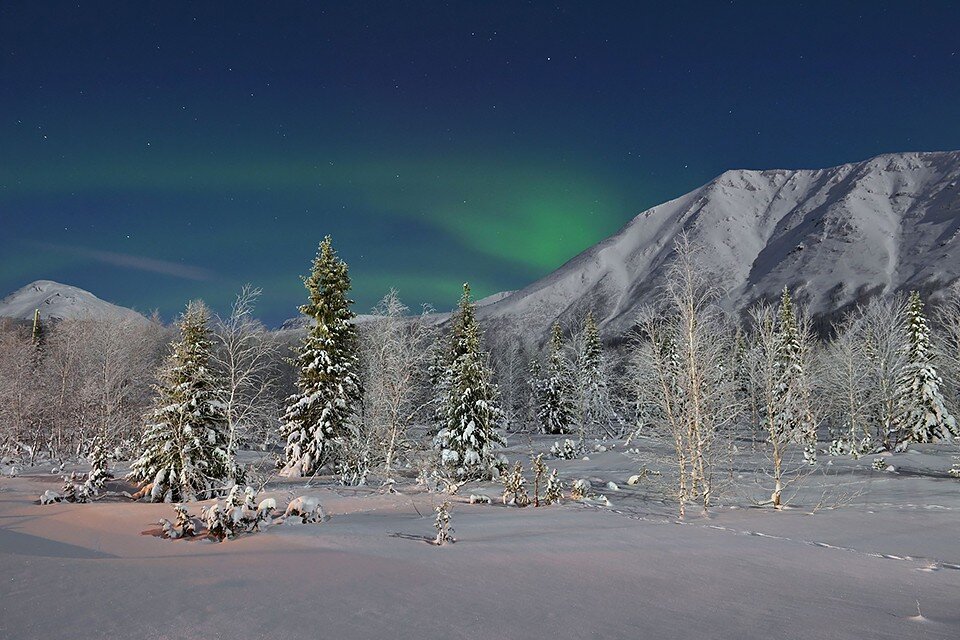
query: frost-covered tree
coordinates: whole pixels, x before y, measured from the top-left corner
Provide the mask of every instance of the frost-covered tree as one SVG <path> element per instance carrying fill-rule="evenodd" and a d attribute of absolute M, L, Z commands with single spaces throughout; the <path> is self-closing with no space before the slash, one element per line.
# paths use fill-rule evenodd
<path fill-rule="evenodd" d="M 906 302 L 900 295 L 889 299 L 874 298 L 855 312 L 855 319 L 866 362 L 869 417 L 875 440 L 889 450 L 896 445 L 897 423 L 899 416 L 899 389 L 909 350 L 909 338 L 906 323 Z"/>
<path fill-rule="evenodd" d="M 826 346 L 821 358 L 815 386 L 830 419 L 832 436 L 830 452 L 833 456 L 850 454 L 857 456 L 870 450 L 873 444 L 873 434 L 871 428 L 871 415 L 875 396 L 871 390 L 870 370 L 863 337 L 863 323 L 859 317 L 853 315 L 834 325 L 834 336 Z"/>
<path fill-rule="evenodd" d="M 296 361 L 299 370 L 297 393 L 288 398 L 286 410 L 281 420 L 281 436 L 286 439 L 284 476 L 313 476 L 328 461 L 338 462 L 344 458 L 346 443 L 354 436 L 361 395 L 358 368 L 357 337 L 348 295 L 351 285 L 346 263 L 339 258 L 333 248 L 331 239 L 328 235 L 321 243 L 310 275 L 303 280 L 310 299 L 299 309 L 311 322 L 307 335 L 300 346 Z"/>
<path fill-rule="evenodd" d="M 502 419 L 497 400 L 497 391 L 491 380 L 491 376 L 481 344 L 480 330 L 471 298 L 469 285 L 465 283 L 463 293 L 455 319 L 445 372 L 441 376 L 447 389 L 440 408 L 441 426 L 434 439 L 434 445 L 439 454 L 439 466 L 444 473 L 459 480 L 482 479 L 498 475 L 503 459 L 494 451 L 505 443 L 498 429 Z"/>
<path fill-rule="evenodd" d="M 810 338 L 806 324 L 798 318 L 789 289 L 785 287 L 782 292 L 778 312 L 777 334 L 780 374 L 776 391 L 774 428 L 782 434 L 786 434 L 804 445 L 804 457 L 811 464 L 816 464 L 817 424 L 812 412 L 810 386 L 807 368 Z"/>
<path fill-rule="evenodd" d="M 661 308 L 644 310 L 638 319 L 640 334 L 636 347 L 635 384 L 638 404 L 643 406 L 656 430 L 669 435 L 674 443 L 679 510 L 682 517 L 689 502 L 698 501 L 706 511 L 713 501 L 718 488 L 714 470 L 722 451 L 715 441 L 738 414 L 732 378 L 727 372 L 732 339 L 729 325 L 717 302 L 719 294 L 712 285 L 698 257 L 698 248 L 683 234 L 675 244 L 675 253 L 660 301 Z"/>
<path fill-rule="evenodd" d="M 172 352 L 160 376 L 161 383 L 156 387 L 156 403 L 140 443 L 140 456 L 131 466 L 130 479 L 144 485 L 141 492 L 156 502 L 180 502 L 211 497 L 222 488 L 228 476 L 231 465 L 226 449 L 226 420 L 222 389 L 210 367 L 209 311 L 202 302 L 196 301 L 189 304 L 179 323 L 180 337 L 172 346 Z"/>
<path fill-rule="evenodd" d="M 553 325 L 548 362 L 544 379 L 541 386 L 542 402 L 539 415 L 542 433 L 561 434 L 569 433 L 574 430 L 576 421 L 576 408 L 574 398 L 573 375 L 565 354 L 563 334 L 558 322 Z"/>
<path fill-rule="evenodd" d="M 215 367 L 224 384 L 225 411 L 228 422 L 228 454 L 233 462 L 235 452 L 240 445 L 255 438 L 264 441 L 268 432 L 273 432 L 277 414 L 277 406 L 274 392 L 274 368 L 277 361 L 275 344 L 265 326 L 252 315 L 262 291 L 246 284 L 237 296 L 228 317 L 216 318 L 213 339 L 216 346 L 212 356 Z"/>
<path fill-rule="evenodd" d="M 374 464 L 382 469 L 387 481 L 391 480 L 398 462 L 412 447 L 407 435 L 410 428 L 424 415 L 425 403 L 422 394 L 424 373 L 430 363 L 431 352 L 428 348 L 433 331 L 429 318 L 430 308 L 425 309 L 418 318 L 407 316 L 409 309 L 402 303 L 396 291 L 392 289 L 373 310 L 373 319 L 361 327 L 364 399 L 364 429 Z"/>
<path fill-rule="evenodd" d="M 933 363 L 929 331 L 924 313 L 924 305 L 917 291 L 910 293 L 907 309 L 907 320 L 909 343 L 907 362 L 898 389 L 898 402 L 899 414 L 897 424 L 900 442 L 911 441 L 920 443 L 941 441 L 960 435 L 956 421 L 947 408 L 941 391 L 942 381 Z"/>

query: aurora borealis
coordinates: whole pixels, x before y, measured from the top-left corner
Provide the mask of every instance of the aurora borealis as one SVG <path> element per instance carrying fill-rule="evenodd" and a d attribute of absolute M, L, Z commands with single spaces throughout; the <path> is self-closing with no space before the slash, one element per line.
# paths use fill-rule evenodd
<path fill-rule="evenodd" d="M 697 187 L 725 169 L 828 166 L 890 151 L 960 149 L 960 42 L 955 35 L 960 9 L 946 2 L 914 6 L 880 3 L 666 3 L 374 2 L 193 5 L 185 3 L 13 2 L 0 6 L 0 296 L 40 277 L 77 285 L 113 302 L 170 317 L 196 296 L 223 310 L 245 281 L 264 288 L 260 314 L 272 325 L 292 315 L 303 294 L 300 281 L 321 238 L 330 232 L 341 255 L 350 263 L 358 311 L 368 310 L 391 285 L 412 308 L 425 301 L 443 309 L 455 304 L 460 283 L 469 279 L 479 295 L 525 286 L 610 234 L 643 209 Z"/>

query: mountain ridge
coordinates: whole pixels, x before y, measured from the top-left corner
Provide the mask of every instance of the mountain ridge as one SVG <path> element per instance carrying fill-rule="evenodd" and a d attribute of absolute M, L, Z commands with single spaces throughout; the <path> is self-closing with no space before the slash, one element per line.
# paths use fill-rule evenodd
<path fill-rule="evenodd" d="M 541 339 L 555 320 L 571 326 L 589 309 L 597 315 L 606 338 L 627 333 L 640 306 L 653 301 L 653 291 L 662 286 L 675 241 L 683 231 L 702 249 L 701 257 L 724 294 L 723 304 L 731 311 L 741 311 L 757 300 L 774 296 L 784 286 L 790 286 L 815 314 L 826 315 L 857 301 L 871 292 L 887 294 L 910 288 L 938 290 L 960 277 L 960 243 L 956 240 L 960 226 L 960 151 L 892 153 L 824 169 L 728 170 L 697 189 L 639 213 L 619 231 L 576 256 L 550 274 L 478 312 L 479 317 L 495 324 L 513 321 Z"/>

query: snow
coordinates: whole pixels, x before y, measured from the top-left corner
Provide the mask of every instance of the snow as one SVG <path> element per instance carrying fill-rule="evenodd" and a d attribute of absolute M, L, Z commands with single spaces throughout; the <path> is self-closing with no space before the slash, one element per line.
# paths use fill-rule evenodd
<path fill-rule="evenodd" d="M 191 539 L 165 540 L 155 522 L 175 516 L 172 506 L 105 498 L 89 504 L 36 505 L 37 496 L 60 479 L 28 468 L 17 478 L 0 478 L 0 637 L 12 640 L 69 637 L 78 640 L 110 638 L 318 638 L 399 638 L 423 640 L 455 638 L 769 638 L 771 628 L 781 638 L 955 638 L 960 632 L 960 545 L 955 544 L 960 484 L 945 473 L 957 451 L 944 445 L 924 445 L 886 456 L 898 473 L 876 473 L 869 458 L 831 457 L 830 476 L 815 474 L 794 507 L 781 512 L 747 507 L 734 498 L 705 517 L 676 520 L 673 506 L 657 498 L 651 477 L 620 488 L 612 506 L 600 499 L 524 509 L 497 504 L 466 505 L 470 493 L 497 494 L 499 484 L 474 482 L 459 495 L 427 493 L 406 480 L 397 483 L 398 494 L 329 485 L 304 489 L 303 480 L 273 480 L 262 494 L 282 505 L 298 495 L 324 505 L 329 519 L 324 525 L 280 526 L 217 544 Z M 591 460 L 551 461 L 567 484 L 580 477 L 597 486 L 623 482 L 649 461 L 606 444 L 609 450 L 592 454 Z M 449 499 L 457 544 L 433 547 L 435 507 Z M 526 438 L 507 452 L 512 461 L 527 458 Z M 826 489 L 841 491 L 832 508 L 819 504 Z M 660 445 L 642 438 L 635 450 L 651 456 Z M 535 435 L 531 445 L 545 451 L 553 440 Z M 545 594 L 554 594 L 559 606 L 543 607 Z M 755 469 L 756 459 L 737 464 L 737 469 Z"/>
<path fill-rule="evenodd" d="M 40 309 L 40 315 L 42 320 L 81 319 L 103 319 L 108 320 L 137 319 L 145 322 L 146 318 L 133 310 L 106 302 L 83 289 L 47 280 L 38 280 L 27 285 L 0 300 L 0 317 L 7 317 L 25 321 L 32 320 L 36 309 Z"/>
<path fill-rule="evenodd" d="M 588 310 L 593 310 L 606 337 L 620 337 L 634 322 L 637 310 L 662 285 L 675 238 L 684 230 L 704 249 L 702 259 L 716 275 L 715 285 L 726 294 L 725 305 L 731 310 L 741 310 L 759 298 L 772 298 L 789 285 L 814 314 L 829 313 L 850 304 L 871 292 L 889 293 L 912 288 L 939 290 L 960 276 L 960 241 L 958 237 L 960 190 L 950 186 L 960 180 L 960 152 L 884 154 L 863 162 L 816 170 L 728 171 L 697 190 L 643 212 L 616 234 L 577 256 L 546 277 L 501 300 L 478 309 L 478 317 L 486 324 L 522 327 L 539 341 L 547 336 L 549 328 L 558 318 L 563 326 L 574 326 Z"/>

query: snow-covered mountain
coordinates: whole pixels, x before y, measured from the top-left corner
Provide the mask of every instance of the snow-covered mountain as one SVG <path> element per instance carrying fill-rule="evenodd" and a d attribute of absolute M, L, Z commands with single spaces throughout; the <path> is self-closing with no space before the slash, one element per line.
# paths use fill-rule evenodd
<path fill-rule="evenodd" d="M 726 292 L 725 305 L 732 310 L 741 310 L 757 299 L 775 296 L 785 285 L 793 288 L 814 314 L 828 314 L 871 294 L 918 288 L 929 292 L 942 288 L 960 276 L 960 152 L 884 154 L 866 161 L 820 170 L 732 170 L 694 191 L 641 213 L 616 234 L 575 257 L 550 275 L 477 312 L 480 317 L 493 327 L 509 323 L 539 340 L 555 320 L 572 324 L 589 309 L 597 316 L 608 339 L 624 334 L 632 326 L 639 305 L 650 301 L 663 282 L 675 240 L 683 230 L 703 249 L 702 257 L 718 286 Z"/>
<path fill-rule="evenodd" d="M 0 300 L 0 316 L 22 320 L 32 320 L 36 309 L 40 310 L 41 319 L 110 319 L 137 318 L 145 320 L 143 316 L 130 309 L 109 303 L 82 289 L 48 280 L 39 280 L 29 284 Z"/>

